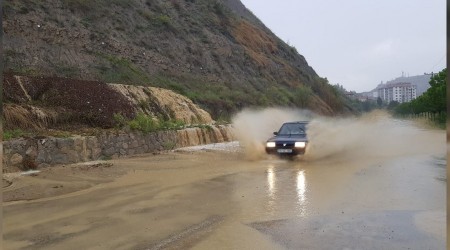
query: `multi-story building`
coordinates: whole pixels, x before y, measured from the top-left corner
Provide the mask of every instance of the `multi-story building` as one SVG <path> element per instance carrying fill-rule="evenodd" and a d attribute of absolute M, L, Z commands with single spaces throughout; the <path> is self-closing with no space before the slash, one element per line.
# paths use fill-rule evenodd
<path fill-rule="evenodd" d="M 416 99 L 417 95 L 417 86 L 410 83 L 405 82 L 401 82 L 401 83 L 380 84 L 377 89 L 378 97 L 380 97 L 383 101 L 388 103 L 392 101 L 396 101 L 400 103 L 407 102 L 412 101 L 410 100 Z"/>

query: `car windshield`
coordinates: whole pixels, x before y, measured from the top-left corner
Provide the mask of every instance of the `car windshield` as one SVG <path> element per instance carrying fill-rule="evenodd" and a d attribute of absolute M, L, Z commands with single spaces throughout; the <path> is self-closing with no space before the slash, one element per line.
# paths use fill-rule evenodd
<path fill-rule="evenodd" d="M 278 133 L 280 135 L 301 135 L 305 134 L 305 124 L 299 123 L 285 123 L 287 124 L 283 124 Z"/>

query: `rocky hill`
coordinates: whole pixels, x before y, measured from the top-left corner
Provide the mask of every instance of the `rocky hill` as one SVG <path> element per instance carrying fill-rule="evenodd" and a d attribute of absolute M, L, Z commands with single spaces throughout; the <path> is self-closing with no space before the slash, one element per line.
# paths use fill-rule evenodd
<path fill-rule="evenodd" d="M 114 83 L 168 88 L 189 98 L 212 114 L 214 119 L 227 118 L 242 107 L 255 106 L 291 106 L 307 108 L 323 114 L 347 113 L 350 109 L 344 105 L 342 96 L 332 88 L 324 78 L 320 78 L 295 48 L 288 45 L 277 37 L 268 29 L 238 0 L 43 0 L 5 0 L 3 7 L 4 51 L 4 65 L 6 70 L 10 70 L 17 74 L 35 76 L 45 75 Z"/>

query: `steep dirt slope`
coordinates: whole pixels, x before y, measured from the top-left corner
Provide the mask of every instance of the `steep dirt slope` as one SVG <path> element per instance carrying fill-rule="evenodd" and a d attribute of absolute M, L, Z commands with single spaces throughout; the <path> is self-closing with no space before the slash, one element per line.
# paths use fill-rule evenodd
<path fill-rule="evenodd" d="M 185 95 L 211 112 L 215 118 L 228 117 L 235 111 L 247 106 L 271 106 L 275 105 L 305 107 L 326 114 L 330 114 L 348 111 L 337 92 L 323 79 L 319 77 L 295 48 L 289 46 L 277 37 L 237 0 L 87 0 L 5 0 L 3 12 L 5 67 L 16 72 L 35 75 L 53 75 L 83 79 L 120 83 L 145 85 L 169 88 Z"/>

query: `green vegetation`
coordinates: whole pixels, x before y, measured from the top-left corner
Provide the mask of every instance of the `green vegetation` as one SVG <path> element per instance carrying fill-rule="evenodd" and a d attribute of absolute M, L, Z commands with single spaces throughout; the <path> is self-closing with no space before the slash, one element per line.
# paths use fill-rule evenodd
<path fill-rule="evenodd" d="M 119 57 L 114 55 L 110 55 L 101 53 L 97 53 L 98 57 L 105 59 L 109 65 L 101 65 L 96 67 L 100 74 L 101 80 L 107 82 L 124 83 L 143 84 L 148 83 L 149 79 L 145 72 L 131 62 L 125 58 Z"/>
<path fill-rule="evenodd" d="M 27 135 L 27 133 L 20 129 L 15 129 L 13 130 L 7 130 L 3 131 L 3 140 L 7 141 L 12 139 L 22 137 L 26 135 Z"/>
<path fill-rule="evenodd" d="M 63 0 L 63 3 L 67 5 L 69 8 L 73 9 L 84 10 L 88 10 L 97 7 L 97 3 L 96 1 L 86 0 Z"/>
<path fill-rule="evenodd" d="M 177 120 L 165 120 L 159 122 L 159 130 L 175 130 L 182 129 L 185 127 L 185 123 L 183 121 Z"/>
<path fill-rule="evenodd" d="M 59 64 L 54 64 L 53 66 L 58 75 L 62 75 L 66 77 L 76 77 L 80 73 L 78 68 L 74 66 L 67 66 Z"/>
<path fill-rule="evenodd" d="M 171 120 L 162 120 L 164 119 L 157 120 L 150 116 L 146 115 L 142 113 L 138 113 L 135 118 L 131 120 L 127 120 L 125 117 L 120 114 L 114 114 L 114 118 L 113 118 L 116 122 L 116 128 L 122 128 L 128 126 L 132 130 L 140 131 L 144 133 L 148 133 L 153 132 L 164 130 L 176 130 L 181 129 L 185 127 L 185 123 L 182 121 L 170 119 Z"/>
<path fill-rule="evenodd" d="M 324 79 L 320 78 L 317 80 L 322 82 L 320 86 L 314 88 L 308 85 L 299 84 L 298 86 L 293 87 L 282 84 L 275 85 L 271 84 L 262 84 L 262 80 L 258 79 L 248 83 L 237 86 L 232 83 L 217 83 L 205 82 L 204 80 L 187 76 L 179 76 L 160 75 L 152 77 L 150 82 L 158 87 L 170 89 L 178 93 L 186 96 L 194 102 L 210 113 L 215 120 L 229 121 L 233 115 L 244 107 L 259 107 L 276 106 L 295 107 L 315 110 L 311 105 L 314 95 L 325 94 L 327 98 L 325 101 L 334 108 L 344 109 L 344 103 L 345 99 L 344 95 L 334 90 L 332 86 Z M 268 85 L 271 87 L 264 87 L 264 85 Z"/>
<path fill-rule="evenodd" d="M 88 11 L 97 9 L 103 5 L 108 4 L 113 4 L 124 8 L 129 7 L 132 2 L 134 1 L 124 0 L 76 0 L 63 0 L 63 3 L 67 6 L 72 10 L 83 11 Z"/>
<path fill-rule="evenodd" d="M 52 133 L 52 136 L 59 138 L 67 138 L 72 137 L 72 133 L 71 133 L 67 131 L 56 131 Z"/>
<path fill-rule="evenodd" d="M 210 132 L 213 131 L 213 127 L 211 125 L 207 124 L 202 124 L 195 126 L 202 129 L 205 129 Z"/>
<path fill-rule="evenodd" d="M 394 114 L 404 116 L 418 115 L 426 113 L 426 116 L 434 120 L 439 124 L 445 124 L 446 120 L 446 96 L 447 92 L 446 87 L 447 72 L 446 68 L 441 71 L 432 77 L 429 82 L 431 87 L 422 95 L 408 103 L 404 103 L 392 106 Z"/>
<path fill-rule="evenodd" d="M 213 4 L 213 9 L 216 14 L 221 17 L 224 17 L 226 14 L 226 12 L 225 8 L 221 2 L 215 1 Z"/>
<path fill-rule="evenodd" d="M 16 68 L 15 69 L 15 73 L 23 75 L 32 76 L 38 76 L 40 75 L 40 71 L 38 69 L 31 67 L 26 67 L 20 66 Z"/>
<path fill-rule="evenodd" d="M 140 131 L 144 133 L 148 133 L 153 132 L 158 130 L 158 125 L 157 121 L 153 120 L 152 117 L 147 116 L 141 113 L 140 113 L 132 120 L 127 123 L 132 130 L 136 130 Z"/>
<path fill-rule="evenodd" d="M 127 120 L 122 114 L 114 113 L 113 116 L 113 118 L 115 125 L 116 128 L 121 128 L 127 125 Z"/>
<path fill-rule="evenodd" d="M 160 15 L 156 16 L 153 20 L 155 23 L 155 24 L 159 25 L 163 25 L 168 26 L 170 23 L 170 17 L 166 15 Z"/>
<path fill-rule="evenodd" d="M 162 145 L 165 151 L 166 150 L 171 150 L 175 148 L 176 144 L 177 143 L 170 141 L 166 141 L 168 142 L 163 142 Z"/>
<path fill-rule="evenodd" d="M 339 95 L 343 103 L 343 104 L 347 109 L 357 113 L 369 112 L 375 109 L 380 109 L 383 107 L 381 98 L 380 98 L 376 100 L 377 101 L 368 99 L 363 101 L 362 101 L 354 97 L 343 97 L 347 94 L 351 94 L 350 95 L 356 96 L 356 92 L 354 91 L 348 92 L 342 85 L 336 84 L 337 85 L 333 85 L 334 91 L 335 92 L 340 93 Z"/>

